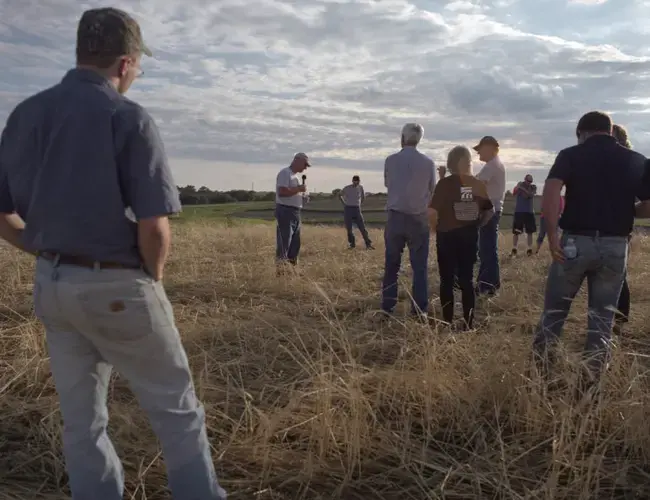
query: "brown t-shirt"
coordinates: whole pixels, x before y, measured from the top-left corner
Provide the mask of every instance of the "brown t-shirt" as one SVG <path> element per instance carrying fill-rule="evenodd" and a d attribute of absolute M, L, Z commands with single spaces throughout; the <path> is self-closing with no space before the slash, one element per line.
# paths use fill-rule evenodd
<path fill-rule="evenodd" d="M 482 211 L 493 209 L 493 205 L 488 196 L 485 183 L 470 175 L 457 175 L 453 174 L 440 180 L 436 186 L 429 206 L 438 212 L 438 222 L 437 231 L 445 232 L 464 227 L 477 225 Z"/>

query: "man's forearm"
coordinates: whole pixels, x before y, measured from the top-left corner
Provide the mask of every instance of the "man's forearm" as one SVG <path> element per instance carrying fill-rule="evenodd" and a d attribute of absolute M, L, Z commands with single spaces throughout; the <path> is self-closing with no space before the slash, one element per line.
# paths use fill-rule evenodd
<path fill-rule="evenodd" d="M 560 216 L 561 198 L 561 190 L 564 183 L 558 179 L 547 179 L 544 189 L 542 203 L 542 211 L 543 213 L 549 240 L 555 242 L 557 238 L 558 221 Z"/>
<path fill-rule="evenodd" d="M 22 251 L 33 254 L 33 252 L 26 248 L 23 242 L 23 236 L 25 225 L 23 220 L 15 213 L 4 213 L 0 215 L 0 237 L 16 248 Z"/>
<path fill-rule="evenodd" d="M 299 186 L 295 186 L 297 187 L 282 187 L 278 189 L 278 194 L 282 197 L 286 197 L 293 196 L 301 192 L 301 187 Z"/>
<path fill-rule="evenodd" d="M 145 269 L 156 281 L 161 280 L 163 276 L 165 264 L 169 253 L 171 242 L 171 232 L 168 221 L 163 222 L 152 226 L 139 224 L 138 233 L 138 245 Z"/>

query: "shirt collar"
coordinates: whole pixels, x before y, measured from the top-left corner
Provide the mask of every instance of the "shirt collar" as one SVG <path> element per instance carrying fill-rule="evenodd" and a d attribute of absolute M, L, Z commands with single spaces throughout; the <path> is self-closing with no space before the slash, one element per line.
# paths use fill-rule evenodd
<path fill-rule="evenodd" d="M 597 134 L 592 136 L 591 136 L 585 140 L 585 144 L 587 142 L 596 142 L 600 141 L 603 142 L 612 141 L 617 142 L 615 137 L 611 135 L 601 134 Z"/>
<path fill-rule="evenodd" d="M 75 68 L 68 71 L 62 80 L 63 83 L 66 83 L 76 81 L 86 82 L 95 84 L 115 90 L 115 89 L 111 82 L 106 78 L 93 70 L 81 68 Z"/>

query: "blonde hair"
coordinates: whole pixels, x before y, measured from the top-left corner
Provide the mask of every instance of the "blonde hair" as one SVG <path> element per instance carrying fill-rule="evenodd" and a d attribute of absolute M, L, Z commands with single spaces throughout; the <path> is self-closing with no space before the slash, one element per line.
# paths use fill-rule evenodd
<path fill-rule="evenodd" d="M 631 149 L 632 145 L 629 139 L 627 130 L 622 125 L 614 124 L 612 128 L 612 134 L 619 144 L 627 148 Z"/>
<path fill-rule="evenodd" d="M 447 168 L 451 174 L 458 174 L 459 172 L 458 166 L 461 160 L 466 159 L 472 160 L 471 159 L 472 156 L 470 151 L 467 147 L 462 145 L 458 145 L 451 149 L 448 154 L 447 161 Z"/>

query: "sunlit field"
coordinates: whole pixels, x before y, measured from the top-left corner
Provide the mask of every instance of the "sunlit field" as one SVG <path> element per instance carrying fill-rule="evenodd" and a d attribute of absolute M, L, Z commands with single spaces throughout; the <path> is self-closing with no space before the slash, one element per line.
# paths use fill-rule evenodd
<path fill-rule="evenodd" d="M 546 393 L 527 375 L 532 331 L 539 317 L 548 255 L 509 259 L 510 234 L 501 237 L 503 290 L 496 298 L 478 301 L 477 331 L 455 334 L 432 322 L 426 326 L 407 317 L 410 266 L 404 265 L 401 308 L 397 319 L 386 323 L 377 316 L 383 261 L 383 238 L 380 229 L 371 231 L 378 250 L 348 250 L 343 228 L 305 226 L 300 272 L 277 278 L 274 263 L 274 226 L 251 223 L 228 225 L 196 220 L 176 225 L 173 251 L 165 281 L 192 366 L 199 396 L 205 403 L 217 470 L 230 499 L 342 499 L 346 500 L 501 499 L 650 499 L 650 384 L 647 377 L 650 336 L 650 240 L 640 235 L 634 239 L 630 265 L 632 317 L 622 336 L 616 339 L 613 361 L 605 379 L 602 405 L 577 404 L 572 397 L 586 321 L 585 291 L 581 291 L 565 329 L 565 353 L 558 369 L 568 382 L 566 391 Z M 49 370 L 42 328 L 33 315 L 31 292 L 33 260 L 2 245 L 0 275 L 0 499 L 69 499 L 59 437 L 60 414 Z M 127 471 L 127 499 L 169 499 L 160 449 L 125 382 L 116 375 L 110 395 L 111 433 Z M 429 283 L 434 313 L 439 315 L 437 266 L 432 242 Z"/>

